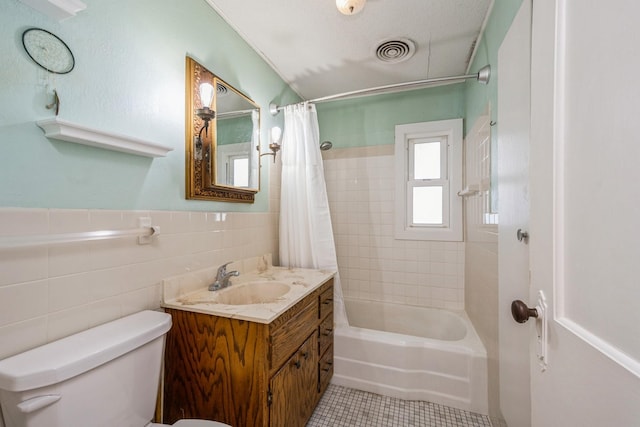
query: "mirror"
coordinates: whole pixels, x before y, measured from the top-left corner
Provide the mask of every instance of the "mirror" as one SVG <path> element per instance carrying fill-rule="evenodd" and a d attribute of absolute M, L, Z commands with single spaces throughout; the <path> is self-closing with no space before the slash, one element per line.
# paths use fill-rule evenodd
<path fill-rule="evenodd" d="M 215 178 L 215 184 L 246 188 L 258 188 L 258 159 L 256 146 L 259 136 L 259 109 L 252 101 L 240 94 L 221 80 L 216 78 L 217 83 L 213 86 L 217 88 L 215 96 L 216 102 L 216 160 L 217 170 Z"/>
<path fill-rule="evenodd" d="M 187 57 L 186 64 L 186 198 L 193 199 L 254 203 L 255 193 L 259 192 L 259 164 L 260 110 L 258 105 L 249 98 L 215 75 L 191 58 Z M 201 85 L 209 83 L 213 93 L 209 111 L 206 104 L 207 92 L 201 93 Z"/>

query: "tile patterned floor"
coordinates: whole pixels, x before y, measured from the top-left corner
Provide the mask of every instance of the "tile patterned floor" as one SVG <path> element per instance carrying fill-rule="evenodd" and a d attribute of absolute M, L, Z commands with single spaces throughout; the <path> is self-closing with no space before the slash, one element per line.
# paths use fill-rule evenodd
<path fill-rule="evenodd" d="M 487 416 L 469 412 L 433 403 L 420 401 L 408 401 L 379 395 L 330 384 L 314 413 L 308 423 L 307 427 L 471 427 L 492 427 Z"/>

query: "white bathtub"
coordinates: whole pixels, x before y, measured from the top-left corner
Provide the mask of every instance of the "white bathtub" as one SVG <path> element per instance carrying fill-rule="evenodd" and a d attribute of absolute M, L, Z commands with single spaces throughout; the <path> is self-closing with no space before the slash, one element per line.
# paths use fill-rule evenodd
<path fill-rule="evenodd" d="M 334 375 L 331 381 L 335 384 L 408 400 L 424 400 L 484 414 L 488 413 L 486 350 L 465 313 L 437 309 L 368 301 L 345 298 L 345 305 L 350 326 L 337 328 L 334 335 Z"/>

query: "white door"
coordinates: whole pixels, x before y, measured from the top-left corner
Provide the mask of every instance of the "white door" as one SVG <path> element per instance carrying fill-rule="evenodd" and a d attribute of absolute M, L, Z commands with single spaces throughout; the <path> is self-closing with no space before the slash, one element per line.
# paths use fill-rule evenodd
<path fill-rule="evenodd" d="M 499 348 L 500 406 L 502 414 L 508 425 L 514 427 L 525 427 L 530 425 L 530 373 L 529 360 L 530 356 L 528 326 L 513 321 L 510 309 L 511 302 L 515 299 L 528 301 L 529 289 L 529 250 L 526 239 L 517 240 L 517 230 L 527 233 L 529 225 L 529 136 L 530 114 L 530 78 L 531 0 L 524 1 L 498 51 L 498 113 L 497 122 L 498 144 L 499 222 Z"/>
<path fill-rule="evenodd" d="M 637 225 L 640 215 L 640 68 L 640 3 L 635 0 L 535 0 L 533 6 L 530 176 L 531 206 L 530 246 L 531 256 L 531 292 L 528 302 L 534 306 L 537 290 L 545 291 L 549 304 L 549 333 L 547 366 L 544 372 L 531 356 L 532 425 L 541 427 L 602 426 L 631 427 L 640 425 L 640 240 Z M 533 322 L 528 322 L 532 349 L 536 348 Z"/>

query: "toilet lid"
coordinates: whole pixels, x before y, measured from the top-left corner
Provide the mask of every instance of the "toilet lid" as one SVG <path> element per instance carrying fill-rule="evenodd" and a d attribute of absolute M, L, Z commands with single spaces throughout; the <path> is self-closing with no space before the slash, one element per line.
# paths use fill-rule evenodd
<path fill-rule="evenodd" d="M 183 420 L 180 420 L 170 426 L 177 427 L 230 427 L 229 425 L 222 423 L 214 421 L 203 420 L 197 419 L 187 419 Z M 149 427 L 171 427 L 166 424 L 161 424 L 151 423 L 146 426 Z"/>
<path fill-rule="evenodd" d="M 179 420 L 171 426 L 176 427 L 230 427 L 229 425 L 222 423 L 214 421 L 194 419 L 187 419 L 185 420 Z"/>

